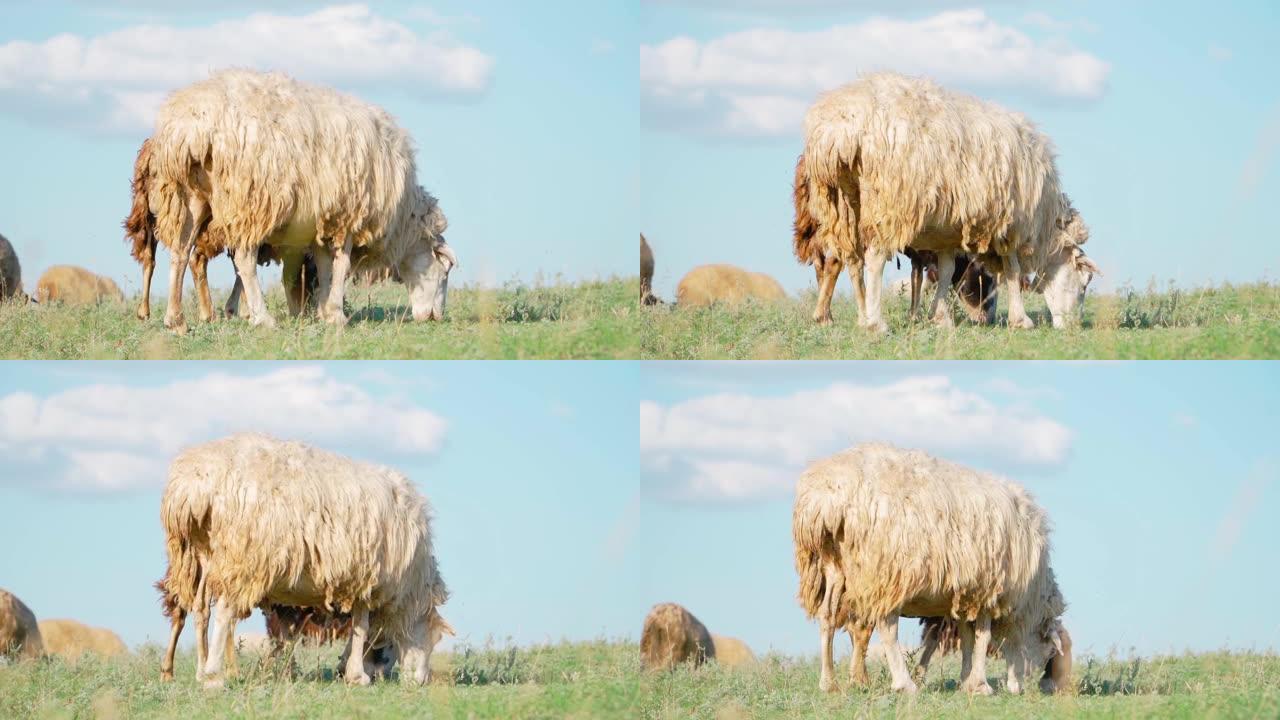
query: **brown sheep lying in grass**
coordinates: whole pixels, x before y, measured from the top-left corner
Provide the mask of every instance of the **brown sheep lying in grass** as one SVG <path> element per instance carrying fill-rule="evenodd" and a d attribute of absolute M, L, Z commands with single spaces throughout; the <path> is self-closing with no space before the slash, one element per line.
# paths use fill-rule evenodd
<path fill-rule="evenodd" d="M 81 267 L 66 265 L 58 265 L 49 268 L 40 278 L 37 287 L 36 297 L 38 302 L 43 303 L 61 302 L 71 305 L 94 305 L 106 301 L 124 302 L 124 295 L 114 281 L 109 278 L 97 275 Z"/>
<path fill-rule="evenodd" d="M 677 288 L 677 306 L 706 306 L 716 303 L 736 305 L 750 299 L 761 301 L 771 301 L 785 298 L 786 294 L 781 285 L 768 275 L 748 271 L 726 264 L 715 264 L 696 267 L 687 273 L 681 280 Z"/>
<path fill-rule="evenodd" d="M 22 601 L 10 592 L 0 589 L 0 657 L 14 657 L 18 659 L 38 659 L 44 655 L 44 646 L 40 630 L 34 614 Z"/>
<path fill-rule="evenodd" d="M 676 603 L 663 603 L 654 606 L 645 618 L 640 646 L 642 667 L 648 670 L 669 670 L 684 662 L 692 662 L 695 667 L 710 659 L 716 659 L 716 649 L 712 637 L 705 626 L 686 609 Z"/>
<path fill-rule="evenodd" d="M 714 656 L 717 663 L 726 667 L 738 667 L 752 664 L 756 662 L 756 657 L 747 644 L 740 639 L 712 634 L 712 641 L 714 648 Z"/>
<path fill-rule="evenodd" d="M 28 298 L 23 290 L 20 263 L 13 246 L 4 236 L 0 234 L 0 302 L 15 299 L 25 303 Z"/>
<path fill-rule="evenodd" d="M 92 627 L 71 619 L 40 620 L 39 627 L 47 654 L 59 656 L 68 661 L 74 661 L 87 653 L 110 657 L 126 654 L 128 650 L 123 641 L 113 632 L 104 628 Z"/>

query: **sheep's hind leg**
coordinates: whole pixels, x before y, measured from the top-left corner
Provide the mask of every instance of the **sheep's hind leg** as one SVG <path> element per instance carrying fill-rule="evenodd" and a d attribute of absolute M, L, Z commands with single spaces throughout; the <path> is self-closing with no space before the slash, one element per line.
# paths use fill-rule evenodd
<path fill-rule="evenodd" d="M 150 320 L 150 289 L 155 266 L 155 259 L 156 243 L 153 237 L 143 251 L 142 266 L 143 271 L 142 276 L 143 283 L 142 288 L 142 295 L 136 316 L 143 321 Z"/>
<path fill-rule="evenodd" d="M 321 315 L 327 322 L 341 326 L 347 323 L 344 305 L 345 284 L 351 263 L 352 240 L 348 237 L 339 244 L 335 245 L 332 255 L 332 261 L 330 266 L 329 285 L 327 295 L 322 294 Z M 323 251 L 317 255 L 324 255 Z"/>
<path fill-rule="evenodd" d="M 369 616 L 367 608 L 359 607 L 352 609 L 351 617 L 352 622 L 349 651 L 344 669 L 343 676 L 346 683 L 350 685 L 370 685 L 371 679 L 365 670 L 364 663 L 365 648 L 368 634 Z"/>
<path fill-rule="evenodd" d="M 207 267 L 209 258 L 197 250 L 194 255 L 191 265 L 192 274 L 198 301 L 200 320 L 207 323 L 215 321 L 215 316 L 209 290 L 207 275 Z"/>
<path fill-rule="evenodd" d="M 879 333 L 886 333 L 888 328 L 882 317 L 883 270 L 888 258 L 885 251 L 878 249 L 869 249 L 865 260 L 868 280 L 864 283 L 865 305 L 866 309 L 865 314 L 860 320 L 861 325 Z"/>
<path fill-rule="evenodd" d="M 268 311 L 256 276 L 257 258 L 257 248 L 242 248 L 235 249 L 234 258 L 237 272 L 243 283 L 243 292 L 244 298 L 249 308 L 251 324 L 274 328 L 275 322 Z"/>
<path fill-rule="evenodd" d="M 987 614 L 981 614 L 974 624 L 973 635 L 974 639 L 970 648 L 972 659 L 970 663 L 970 670 L 962 686 L 970 694 L 991 695 L 993 691 L 986 679 L 986 661 L 991 635 L 991 617 Z"/>
<path fill-rule="evenodd" d="M 209 656 L 205 664 L 204 685 L 205 689 L 217 689 L 223 686 L 225 673 L 224 662 L 226 651 L 229 646 L 229 637 L 234 637 L 234 631 L 237 620 L 237 614 L 225 598 L 220 598 L 215 605 L 212 636 L 209 648 Z"/>
<path fill-rule="evenodd" d="M 171 619 L 171 629 L 169 642 L 161 666 L 161 680 L 166 682 L 172 681 L 174 677 L 173 672 L 174 662 L 177 644 L 185 623 L 186 613 L 182 608 L 174 607 Z"/>
<path fill-rule="evenodd" d="M 183 285 L 190 254 L 197 234 L 203 222 L 206 205 L 198 197 L 189 196 L 182 229 L 176 245 L 171 247 L 170 257 L 171 263 L 169 289 L 166 314 L 164 322 L 165 326 L 179 334 L 185 334 L 187 330 L 182 308 Z"/>
<path fill-rule="evenodd" d="M 928 666 L 939 645 L 939 637 L 941 630 L 941 624 L 929 624 L 924 638 L 919 662 L 913 672 L 913 677 L 916 682 L 922 684 L 926 678 Z"/>
<path fill-rule="evenodd" d="M 885 656 L 892 678 L 892 689 L 911 694 L 917 693 L 917 687 L 911 678 L 902 649 L 898 646 L 898 632 L 899 616 L 896 612 L 878 621 L 877 626 Z"/>
<path fill-rule="evenodd" d="M 821 258 L 814 263 L 818 286 L 818 297 L 813 316 L 815 323 L 826 324 L 832 322 L 831 303 L 840 270 L 840 262 L 833 258 Z"/>
<path fill-rule="evenodd" d="M 833 642 L 837 626 L 825 617 L 820 622 L 820 672 L 819 687 L 822 692 L 835 692 L 839 690 L 834 678 Z"/>
<path fill-rule="evenodd" d="M 853 647 L 850 662 L 850 680 L 851 684 L 862 687 L 868 686 L 870 681 L 866 666 L 867 653 L 870 639 L 873 629 L 870 624 L 857 621 L 852 621 L 846 624 L 846 629 L 851 639 Z"/>
<path fill-rule="evenodd" d="M 305 307 L 303 276 L 302 272 L 304 252 L 293 251 L 285 254 L 283 258 L 282 283 L 284 285 L 288 308 L 291 317 L 300 317 Z"/>
<path fill-rule="evenodd" d="M 864 277 L 864 263 L 862 258 L 854 256 L 848 264 L 848 273 L 857 310 L 859 324 L 861 325 L 867 313 Z"/>

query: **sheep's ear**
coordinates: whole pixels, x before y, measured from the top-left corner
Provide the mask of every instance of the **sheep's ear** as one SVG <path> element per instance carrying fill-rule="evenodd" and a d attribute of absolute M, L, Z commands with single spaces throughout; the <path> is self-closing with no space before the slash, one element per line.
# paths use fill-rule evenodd
<path fill-rule="evenodd" d="M 438 625 L 442 632 L 452 637 L 456 637 L 456 631 L 445 619 L 437 615 Z"/>
<path fill-rule="evenodd" d="M 437 260 L 445 265 L 445 272 L 449 271 L 458 265 L 458 259 L 452 249 L 445 241 L 441 240 L 436 243 L 434 250 L 435 256 Z"/>
<path fill-rule="evenodd" d="M 1074 260 L 1075 267 L 1079 270 L 1089 272 L 1095 275 L 1102 275 L 1100 268 L 1082 251 L 1077 248 Z"/>

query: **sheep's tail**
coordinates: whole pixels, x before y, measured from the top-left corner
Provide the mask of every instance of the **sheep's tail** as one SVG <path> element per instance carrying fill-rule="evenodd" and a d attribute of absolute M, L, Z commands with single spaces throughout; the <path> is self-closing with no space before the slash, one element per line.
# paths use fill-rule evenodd
<path fill-rule="evenodd" d="M 805 156 L 802 152 L 796 160 L 793 188 L 794 215 L 793 230 L 793 251 L 798 261 L 804 264 L 812 264 L 817 260 L 821 250 L 816 244 L 818 224 L 809 207 L 810 196 L 809 179 L 806 164 Z"/>
<path fill-rule="evenodd" d="M 131 254 L 137 262 L 142 263 L 149 258 L 154 258 L 156 246 L 155 225 L 155 216 L 150 211 L 148 199 L 152 157 L 152 141 L 149 137 L 142 144 L 138 151 L 131 183 L 132 205 L 130 213 L 123 223 L 126 238 L 131 244 Z"/>
<path fill-rule="evenodd" d="M 161 519 L 166 538 L 166 548 L 169 565 L 163 580 L 161 594 L 170 596 L 183 608 L 193 608 L 203 569 L 200 550 L 208 547 L 208 537 L 212 509 L 210 493 L 201 491 L 200 487 L 190 487 L 198 483 L 187 482 L 171 476 L 162 498 Z"/>
<path fill-rule="evenodd" d="M 796 569 L 800 580 L 797 599 L 809 618 L 832 615 L 836 607 L 827 607 L 828 603 L 838 604 L 840 597 L 830 597 L 831 593 L 841 593 L 844 587 L 828 587 L 827 565 L 839 566 L 838 538 L 842 537 L 844 519 L 838 502 L 828 495 L 804 488 L 803 483 L 797 494 L 793 515 L 793 538 Z"/>

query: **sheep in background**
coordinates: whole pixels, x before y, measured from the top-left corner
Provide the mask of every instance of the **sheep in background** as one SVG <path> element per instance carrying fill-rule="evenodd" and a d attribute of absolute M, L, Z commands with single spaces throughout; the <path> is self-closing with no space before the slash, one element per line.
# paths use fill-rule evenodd
<path fill-rule="evenodd" d="M 283 604 L 347 613 L 352 617 L 351 644 L 343 676 L 350 685 L 370 683 L 363 659 L 371 640 L 391 644 L 404 668 L 401 676 L 404 683 L 424 684 L 429 678 L 429 660 L 434 645 L 450 628 L 437 612 L 449 595 L 433 554 L 428 503 L 405 476 L 389 468 L 359 462 L 298 443 L 281 441 L 261 434 L 240 434 L 188 448 L 173 460 L 161 505 L 171 571 L 166 590 L 182 593 L 178 606 L 196 608 L 201 586 L 215 599 L 211 648 L 201 670 L 206 687 L 221 687 L 224 658 L 217 650 L 234 638 L 234 624 L 257 606 Z"/>
<path fill-rule="evenodd" d="M 365 248 L 367 264 L 392 267 L 408 287 L 415 320 L 443 319 L 449 271 L 458 260 L 442 236 L 448 223 L 435 198 L 417 185 L 415 159 L 409 136 L 384 110 L 333 90 L 299 82 L 280 74 L 228 69 L 173 93 L 160 108 L 152 140 L 150 209 L 158 236 L 173 249 L 166 327 L 183 328 L 180 297 L 188 255 L 208 217 L 210 229 L 226 233 L 254 324 L 275 325 L 266 309 L 256 274 L 256 261 L 261 245 L 276 246 L 286 259 L 311 249 L 318 268 L 321 317 L 336 324 L 346 323 L 342 295 L 356 248 Z M 255 130 L 267 126 L 281 129 L 270 133 Z"/>
<path fill-rule="evenodd" d="M 768 275 L 748 271 L 726 264 L 699 266 L 689 271 L 680 281 L 677 287 L 677 306 L 706 306 L 716 303 L 723 303 L 733 306 L 751 299 L 768 302 L 785 298 L 786 294 L 781 285 Z"/>
<path fill-rule="evenodd" d="M 662 302 L 652 293 L 652 284 L 655 268 L 654 256 L 645 236 L 641 232 L 640 237 L 640 302 L 644 305 L 653 305 Z"/>
<path fill-rule="evenodd" d="M 648 670 L 669 670 L 684 662 L 691 662 L 696 667 L 716 657 L 716 647 L 706 627 L 686 609 L 676 603 L 661 603 L 653 607 L 645 618 L 640 645 L 642 667 Z"/>
<path fill-rule="evenodd" d="M 18 659 L 37 659 L 43 656 L 45 651 L 40 629 L 33 613 L 21 600 L 8 591 L 0 589 L 0 657 L 14 657 Z"/>
<path fill-rule="evenodd" d="M 819 235 L 819 224 L 810 209 L 808 176 L 805 169 L 805 157 L 802 153 L 797 159 L 793 184 L 794 219 L 793 224 L 793 250 L 798 262 L 814 266 L 818 288 L 818 299 L 814 314 L 814 321 L 824 325 L 832 320 L 830 307 L 836 282 L 844 265 L 839 258 L 825 249 Z M 965 312 L 973 322 L 994 324 L 997 296 L 994 280 L 986 270 L 961 254 L 956 260 L 952 281 Z M 908 248 L 903 251 L 911 262 L 910 278 L 896 281 L 891 292 L 901 297 L 911 297 L 910 317 L 916 317 L 922 292 L 935 288 L 938 271 L 936 253 Z M 862 264 L 850 265 L 849 273 L 860 322 L 866 313 Z"/>
<path fill-rule="evenodd" d="M 81 306 L 95 305 L 107 301 L 124 302 L 123 293 L 112 279 L 97 275 L 81 267 L 66 265 L 56 265 L 47 269 L 38 281 L 36 295 L 37 301 L 42 304 L 59 303 Z"/>
<path fill-rule="evenodd" d="M 715 661 L 720 665 L 727 667 L 739 667 L 756 663 L 756 657 L 747 644 L 740 639 L 713 634 L 711 636 Z"/>
<path fill-rule="evenodd" d="M 805 169 L 808 202 L 824 252 L 855 268 L 865 266 L 876 281 L 867 283 L 862 325 L 882 331 L 881 298 L 883 266 L 895 254 L 908 248 L 937 252 L 940 278 L 930 314 L 945 326 L 951 318 L 938 307 L 948 293 L 956 253 L 976 254 L 998 267 L 1009 298 L 1009 325 L 1016 327 L 1032 327 L 1022 302 L 1020 285 L 1023 272 L 1035 272 L 1056 326 L 1075 321 L 1087 285 L 1098 269 L 1079 247 L 1088 239 L 1088 229 L 1061 189 L 1050 140 L 1024 117 L 967 95 L 950 92 L 927 80 L 877 72 L 819 97 L 805 117 Z"/>
<path fill-rule="evenodd" d="M 157 246 L 160 240 L 155 231 L 156 215 L 152 210 L 152 203 L 165 203 L 165 195 L 153 180 L 152 155 L 153 141 L 149 138 L 140 146 L 131 183 L 132 204 L 130 214 L 122 224 L 131 246 L 131 255 L 142 267 L 142 294 L 136 316 L 143 321 L 150 319 L 150 292 Z M 310 254 L 294 253 L 284 256 L 271 246 L 265 245 L 258 250 L 257 264 L 284 263 L 282 281 L 291 315 L 297 316 L 307 307 L 314 308 L 318 284 L 316 266 Z M 196 229 L 189 261 L 193 276 L 200 319 L 204 322 L 212 322 L 215 318 L 207 277 L 207 267 L 210 260 L 225 252 L 232 258 L 224 231 L 210 227 L 212 216 L 206 216 L 203 225 Z M 224 308 L 224 314 L 230 318 L 241 314 L 240 301 L 243 285 L 238 275 Z M 171 242 L 165 244 L 172 253 Z"/>
<path fill-rule="evenodd" d="M 921 618 L 921 655 L 913 675 L 917 682 L 922 682 L 927 673 L 927 669 L 934 655 L 944 656 L 962 649 L 961 625 L 950 617 Z M 1072 661 L 1071 638 L 1064 626 L 1057 628 L 1059 644 L 1062 650 L 1056 662 L 1050 662 L 1039 682 L 1043 693 L 1052 694 L 1059 689 L 1070 690 Z M 993 642 L 989 648 L 988 657 L 995 657 L 1001 649 L 998 643 Z M 993 637 L 1003 636 L 997 622 L 993 627 Z"/>
<path fill-rule="evenodd" d="M 0 302 L 15 299 L 25 303 L 28 299 L 23 289 L 20 262 L 12 245 L 4 236 L 0 234 Z"/>
<path fill-rule="evenodd" d="M 39 621 L 39 629 L 44 642 L 46 653 L 59 656 L 68 661 L 76 660 L 86 653 L 109 657 L 127 654 L 127 647 L 117 634 L 107 629 L 89 626 L 74 620 L 66 619 L 53 619 Z"/>
<path fill-rule="evenodd" d="M 863 444 L 809 466 L 798 483 L 792 521 L 796 568 L 800 578 L 799 599 L 808 616 L 820 620 L 821 689 L 835 690 L 831 643 L 835 630 L 853 619 L 878 630 L 896 690 L 916 691 L 897 643 L 898 617 L 953 617 L 960 621 L 966 650 L 962 665 L 962 687 L 973 693 L 990 694 L 985 674 L 985 661 L 993 630 L 1008 665 L 1008 690 L 1019 693 L 1029 668 L 1042 666 L 1051 678 L 1064 678 L 1070 669 L 1069 644 L 1062 643 L 1061 616 L 1066 607 L 1049 562 L 1048 518 L 1024 489 L 1014 483 L 912 451 L 881 444 Z"/>

